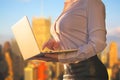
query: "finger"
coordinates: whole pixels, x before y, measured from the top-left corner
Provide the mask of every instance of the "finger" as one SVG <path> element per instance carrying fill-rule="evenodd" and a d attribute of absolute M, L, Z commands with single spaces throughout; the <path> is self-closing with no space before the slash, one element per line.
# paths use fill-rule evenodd
<path fill-rule="evenodd" d="M 58 50 L 60 47 L 60 43 L 59 42 L 55 42 L 53 48 L 54 50 Z"/>
<path fill-rule="evenodd" d="M 47 47 L 48 43 L 49 42 L 45 43 L 42 47 L 42 51 L 43 50 Z"/>
<path fill-rule="evenodd" d="M 47 47 L 49 49 L 53 49 L 53 42 L 51 41 L 46 42 L 43 46 L 42 49 L 43 50 Z"/>

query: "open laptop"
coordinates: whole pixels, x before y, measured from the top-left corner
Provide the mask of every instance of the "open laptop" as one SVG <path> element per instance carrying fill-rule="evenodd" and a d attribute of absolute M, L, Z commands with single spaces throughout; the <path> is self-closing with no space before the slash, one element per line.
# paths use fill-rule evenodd
<path fill-rule="evenodd" d="M 24 17 L 17 22 L 17 23 L 12 26 L 12 30 L 18 45 L 24 60 L 26 60 L 32 57 L 37 56 L 41 56 L 41 58 L 44 54 L 45 53 L 65 53 L 77 51 L 77 49 L 67 50 L 55 51 L 45 52 L 41 52 L 39 48 L 33 32 L 28 19 L 27 16 L 24 16 Z"/>

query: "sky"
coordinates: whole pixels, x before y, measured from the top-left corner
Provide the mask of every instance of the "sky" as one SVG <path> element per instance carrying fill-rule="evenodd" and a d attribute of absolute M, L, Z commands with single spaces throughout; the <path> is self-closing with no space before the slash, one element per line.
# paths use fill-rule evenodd
<path fill-rule="evenodd" d="M 0 43 L 1 43 L 3 38 L 7 38 L 8 39 L 14 36 L 13 35 L 13 34 L 11 30 L 11 26 L 14 24 L 25 15 L 29 17 L 27 18 L 31 21 L 33 16 L 39 17 L 44 16 L 46 18 L 51 17 L 53 23 L 60 14 L 63 8 L 64 2 L 64 0 L 0 0 Z M 106 11 L 106 25 L 107 31 L 108 41 L 112 41 L 113 40 L 117 42 L 120 48 L 120 0 L 103 0 L 104 5 L 105 3 Z"/>

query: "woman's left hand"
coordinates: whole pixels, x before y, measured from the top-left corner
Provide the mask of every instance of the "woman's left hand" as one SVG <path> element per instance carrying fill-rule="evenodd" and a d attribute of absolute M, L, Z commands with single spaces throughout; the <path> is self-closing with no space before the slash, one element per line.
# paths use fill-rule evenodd
<path fill-rule="evenodd" d="M 58 54 L 56 53 L 44 53 L 44 56 L 42 57 L 35 57 L 32 59 L 44 60 L 42 61 L 53 62 L 58 62 Z"/>

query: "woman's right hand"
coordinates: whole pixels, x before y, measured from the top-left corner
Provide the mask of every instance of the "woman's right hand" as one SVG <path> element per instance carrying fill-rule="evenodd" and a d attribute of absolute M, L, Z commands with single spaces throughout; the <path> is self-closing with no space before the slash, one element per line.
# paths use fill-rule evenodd
<path fill-rule="evenodd" d="M 59 42 L 57 42 L 53 39 L 52 38 L 50 39 L 43 45 L 42 49 L 43 51 L 46 47 L 51 50 L 57 50 L 61 47 L 60 46 Z"/>

